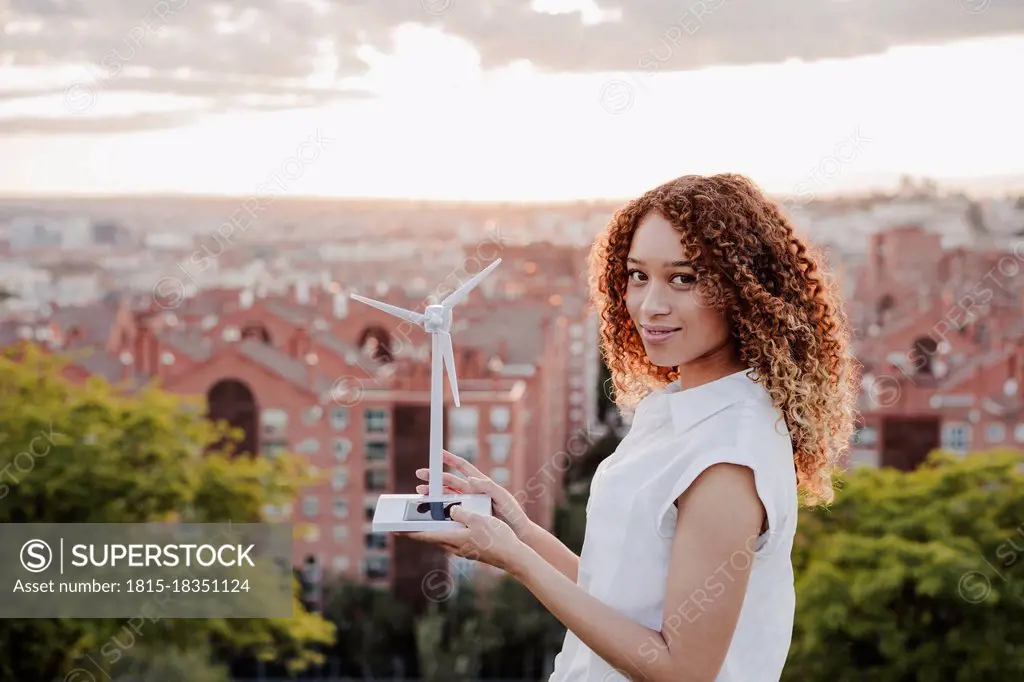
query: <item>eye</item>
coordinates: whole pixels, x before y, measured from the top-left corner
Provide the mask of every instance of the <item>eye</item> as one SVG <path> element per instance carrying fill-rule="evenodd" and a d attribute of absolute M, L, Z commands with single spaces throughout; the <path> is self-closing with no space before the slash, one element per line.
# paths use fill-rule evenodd
<path fill-rule="evenodd" d="M 629 281 L 634 282 L 640 282 L 645 281 L 646 275 L 642 272 L 636 269 L 629 269 L 627 272 L 627 277 Z"/>
<path fill-rule="evenodd" d="M 684 285 L 691 285 L 695 283 L 697 278 L 694 274 L 684 273 L 678 273 L 673 275 L 670 281 L 674 281 L 679 284 Z"/>

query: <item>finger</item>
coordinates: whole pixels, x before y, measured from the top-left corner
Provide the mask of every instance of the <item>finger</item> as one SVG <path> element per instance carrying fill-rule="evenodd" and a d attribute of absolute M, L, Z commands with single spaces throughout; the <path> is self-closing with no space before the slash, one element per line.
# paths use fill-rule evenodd
<path fill-rule="evenodd" d="M 460 505 L 452 507 L 449 513 L 451 519 L 465 525 L 470 528 L 479 523 L 483 516 L 471 511 Z"/>
<path fill-rule="evenodd" d="M 442 474 L 442 485 L 458 492 L 470 492 L 469 487 L 469 482 L 466 478 L 460 477 L 451 473 L 446 472 Z M 420 480 L 429 481 L 429 470 L 422 468 L 415 471 L 416 475 Z"/>
<path fill-rule="evenodd" d="M 483 473 L 472 464 L 465 459 L 444 449 L 443 454 L 444 462 L 468 478 L 471 477 L 486 478 Z"/>
<path fill-rule="evenodd" d="M 416 493 L 423 495 L 429 495 L 429 485 L 422 484 L 416 486 Z M 462 493 L 466 491 L 457 491 L 447 487 L 443 489 L 442 494 L 447 495 L 456 495 Z"/>
<path fill-rule="evenodd" d="M 411 532 L 409 537 L 426 543 L 445 545 L 460 546 L 468 541 L 470 533 L 469 529 L 454 529 L 456 530 L 436 531 L 417 531 Z"/>

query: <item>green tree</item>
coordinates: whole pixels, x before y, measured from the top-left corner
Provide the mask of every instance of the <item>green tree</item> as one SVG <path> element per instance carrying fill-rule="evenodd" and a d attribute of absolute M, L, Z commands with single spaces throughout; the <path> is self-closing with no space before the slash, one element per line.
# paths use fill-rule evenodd
<path fill-rule="evenodd" d="M 415 653 L 412 625 L 413 620 L 411 610 L 396 598 L 391 591 L 341 578 L 327 586 L 324 615 L 335 627 L 337 635 L 334 650 L 345 668 L 342 673 L 367 678 L 392 676 L 396 656 L 409 666 Z"/>
<path fill-rule="evenodd" d="M 302 480 L 297 460 L 236 457 L 225 451 L 206 452 L 207 446 L 221 441 L 226 430 L 201 418 L 202 406 L 149 387 L 131 394 L 94 379 L 85 386 L 70 385 L 61 378 L 59 361 L 28 346 L 0 357 L 0 523 L 136 523 L 182 519 L 197 522 L 259 522 L 264 505 L 289 500 Z M 295 671 L 323 659 L 317 648 L 333 641 L 333 627 L 318 616 L 304 612 L 296 597 L 294 618 L 275 619 L 160 620 L 146 623 L 145 640 L 183 649 L 207 643 L 220 655 L 246 654 L 282 662 Z M 113 634 L 123 633 L 124 620 L 32 619 L 0 621 L 0 680 L 49 680 L 61 678 L 87 654 L 108 667 L 114 662 L 96 655 Z"/>
<path fill-rule="evenodd" d="M 140 646 L 131 650 L 111 682 L 175 682 L 179 681 L 198 682 L 231 682 L 227 667 L 211 662 L 210 653 L 206 647 L 182 651 L 172 647 L 154 650 Z"/>
<path fill-rule="evenodd" d="M 1004 451 L 957 456 L 935 452 L 923 467 L 907 474 L 890 469 L 863 469 L 847 474 L 830 509 L 802 512 L 794 553 L 794 566 L 797 577 L 797 613 L 793 643 L 784 679 L 806 682 L 931 682 L 1024 679 L 1024 453 Z"/>
<path fill-rule="evenodd" d="M 488 591 L 485 624 L 487 632 L 486 641 L 498 643 L 484 657 L 483 671 L 493 677 L 505 678 L 540 679 L 546 662 L 559 650 L 566 632 L 565 628 L 536 598 L 521 582 L 504 576 Z"/>
<path fill-rule="evenodd" d="M 484 655 L 500 644 L 485 624 L 486 615 L 482 609 L 476 589 L 468 582 L 461 582 L 448 600 L 441 602 L 431 602 L 423 614 L 415 621 L 415 633 L 421 676 L 428 682 L 471 682 L 479 678 Z"/>

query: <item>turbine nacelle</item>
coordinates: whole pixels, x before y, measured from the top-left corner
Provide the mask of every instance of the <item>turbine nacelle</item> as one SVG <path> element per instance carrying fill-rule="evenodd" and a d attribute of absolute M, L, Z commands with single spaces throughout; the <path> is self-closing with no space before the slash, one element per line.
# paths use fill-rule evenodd
<path fill-rule="evenodd" d="M 452 320 L 452 310 L 444 305 L 438 304 L 427 306 L 424 312 L 423 328 L 427 333 L 446 332 L 450 332 Z"/>

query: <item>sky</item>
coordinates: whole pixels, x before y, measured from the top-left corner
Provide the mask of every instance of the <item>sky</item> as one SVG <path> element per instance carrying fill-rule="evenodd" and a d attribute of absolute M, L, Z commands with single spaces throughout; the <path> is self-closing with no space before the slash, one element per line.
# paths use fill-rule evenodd
<path fill-rule="evenodd" d="M 773 193 L 826 194 L 890 185 L 903 173 L 945 179 L 1024 174 L 1023 106 L 1013 74 L 1024 74 L 1024 4 L 1007 0 L 702 0 L 688 4 L 649 0 L 621 0 L 617 6 L 585 0 L 238 0 L 0 0 L 0 195 L 173 193 L 250 195 L 259 193 L 459 200 L 542 201 L 629 196 L 684 173 L 742 172 Z"/>

